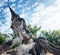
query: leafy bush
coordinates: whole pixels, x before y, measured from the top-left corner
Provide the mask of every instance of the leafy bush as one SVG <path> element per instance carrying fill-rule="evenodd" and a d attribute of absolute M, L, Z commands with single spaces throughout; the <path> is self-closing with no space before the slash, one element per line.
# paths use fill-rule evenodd
<path fill-rule="evenodd" d="M 3 36 L 1 32 L 0 35 L 0 44 L 3 44 L 5 42 L 5 38 Z"/>
<path fill-rule="evenodd" d="M 55 30 L 53 31 L 48 31 L 50 32 L 45 31 L 41 31 L 41 35 L 46 37 L 48 41 L 52 42 L 53 44 L 58 45 L 60 46 L 60 30 Z"/>

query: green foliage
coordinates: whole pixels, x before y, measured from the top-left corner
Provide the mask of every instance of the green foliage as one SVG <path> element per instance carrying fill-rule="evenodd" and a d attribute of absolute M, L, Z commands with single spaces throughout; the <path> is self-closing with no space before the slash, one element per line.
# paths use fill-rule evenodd
<path fill-rule="evenodd" d="M 30 24 L 28 27 L 33 35 L 36 37 L 37 30 L 38 32 L 41 28 L 41 26 L 39 27 L 36 25 L 32 27 Z"/>
<path fill-rule="evenodd" d="M 51 42 L 56 45 L 59 45 L 60 47 L 60 30 L 56 30 L 47 32 L 46 30 L 41 30 L 40 32 L 40 36 L 47 38 L 47 40 Z M 28 27 L 33 35 L 36 37 L 37 30 L 38 31 L 40 31 L 38 30 L 42 28 L 40 27 L 39 27 L 36 25 L 32 27 L 30 24 Z"/>
<path fill-rule="evenodd" d="M 1 44 L 5 43 L 5 39 L 2 34 L 1 32 L 0 35 L 0 44 Z"/>
<path fill-rule="evenodd" d="M 56 45 L 60 45 L 60 30 L 56 30 L 52 31 L 48 31 L 50 32 L 45 31 L 41 31 L 42 35 L 46 37 L 48 41 L 49 41 Z"/>

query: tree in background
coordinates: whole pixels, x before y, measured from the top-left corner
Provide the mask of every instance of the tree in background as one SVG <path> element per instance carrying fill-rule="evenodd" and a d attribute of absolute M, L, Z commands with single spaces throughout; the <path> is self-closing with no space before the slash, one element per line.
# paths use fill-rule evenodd
<path fill-rule="evenodd" d="M 30 24 L 29 26 L 28 26 L 32 34 L 36 37 L 37 31 L 38 31 L 40 30 L 40 36 L 43 37 L 44 37 L 49 41 L 56 45 L 59 45 L 60 47 L 60 30 L 56 30 L 52 31 L 41 30 L 39 29 L 41 29 L 41 27 L 39 27 L 36 25 L 32 27 Z"/>
<path fill-rule="evenodd" d="M 46 37 L 48 41 L 49 41 L 56 45 L 60 45 L 60 30 L 49 31 L 49 32 L 43 30 L 42 32 L 41 30 L 41 35 Z"/>
<path fill-rule="evenodd" d="M 0 44 L 6 43 L 5 42 L 5 36 L 4 38 L 1 32 L 0 35 Z"/>
<path fill-rule="evenodd" d="M 38 32 L 41 28 L 41 26 L 39 27 L 36 25 L 32 27 L 31 25 L 28 25 L 28 27 L 33 35 L 36 37 L 37 33 L 37 30 Z"/>

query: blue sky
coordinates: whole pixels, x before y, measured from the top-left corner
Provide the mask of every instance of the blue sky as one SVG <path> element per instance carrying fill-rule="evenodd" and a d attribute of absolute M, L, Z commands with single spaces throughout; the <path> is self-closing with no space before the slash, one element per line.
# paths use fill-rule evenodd
<path fill-rule="evenodd" d="M 9 3 L 8 0 L 0 0 L 0 32 L 5 33 L 12 33 L 12 30 L 10 29 L 11 21 L 11 14 L 7 5 L 9 4 L 12 9 L 18 14 L 20 15 L 20 17 L 24 18 L 27 24 L 31 24 L 33 27 L 35 25 L 42 26 L 42 29 L 45 30 L 53 30 L 60 29 L 60 0 L 9 0 Z"/>

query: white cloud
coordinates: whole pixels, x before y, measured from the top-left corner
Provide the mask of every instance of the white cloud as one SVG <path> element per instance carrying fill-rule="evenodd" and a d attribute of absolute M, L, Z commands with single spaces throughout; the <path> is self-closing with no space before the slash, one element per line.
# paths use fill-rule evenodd
<path fill-rule="evenodd" d="M 30 2 L 31 1 L 26 1 L 26 3 L 22 6 L 27 6 Z"/>
<path fill-rule="evenodd" d="M 11 33 L 13 31 L 10 29 L 11 23 L 11 15 L 9 11 L 9 8 L 5 8 L 7 9 L 4 9 L 3 13 L 5 13 L 5 16 L 4 14 L 6 22 L 3 24 L 1 22 L 3 21 L 1 20 L 0 24 L 1 23 L 2 26 L 0 26 L 0 31 L 3 33 Z"/>
<path fill-rule="evenodd" d="M 34 7 L 38 5 L 40 3 L 38 2 L 37 2 L 33 5 L 31 6 Z"/>
<path fill-rule="evenodd" d="M 10 0 L 8 1 L 15 2 L 15 0 L 14 0 Z"/>
<path fill-rule="evenodd" d="M 11 5 L 11 7 L 15 7 L 16 4 L 12 4 L 14 5 Z"/>
<path fill-rule="evenodd" d="M 11 30 L 9 25 L 5 25 L 4 23 L 4 25 L 0 27 L 0 32 L 5 33 L 12 33 L 12 30 Z"/>
<path fill-rule="evenodd" d="M 23 1 L 24 0 L 20 0 L 19 3 L 22 3 Z"/>
<path fill-rule="evenodd" d="M 18 7 L 22 7 L 22 5 L 18 5 Z"/>
<path fill-rule="evenodd" d="M 35 12 L 32 16 L 32 22 L 30 22 L 34 25 L 37 25 L 35 24 L 43 26 L 42 27 L 42 29 L 49 30 L 47 29 L 53 30 L 60 29 L 60 0 L 56 0 L 54 5 L 53 5 L 46 7 L 45 4 L 40 4 L 36 7 Z"/>
<path fill-rule="evenodd" d="M 6 13 L 10 12 L 9 11 L 9 8 L 5 8 L 3 12 Z"/>
<path fill-rule="evenodd" d="M 58 5 L 60 5 L 60 0 L 56 0 L 55 4 Z"/>
<path fill-rule="evenodd" d="M 9 0 L 2 0 L 3 2 L 7 2 Z"/>
<path fill-rule="evenodd" d="M 1 6 L 2 6 L 1 2 L 0 5 Z"/>
<path fill-rule="evenodd" d="M 12 31 L 10 27 L 11 25 L 11 21 L 9 20 L 4 23 L 6 24 L 3 24 L 0 22 L 1 23 L 0 30 L 2 33 L 12 33 Z M 10 22 L 9 23 L 9 21 L 10 21 Z"/>
<path fill-rule="evenodd" d="M 5 17 L 5 19 L 7 22 L 11 21 L 11 14 L 9 8 L 5 8 L 3 12 Z"/>
<path fill-rule="evenodd" d="M 32 20 L 31 20 L 31 24 L 34 25 L 38 24 L 38 23 L 41 20 L 42 13 L 41 13 L 42 11 L 41 10 L 43 10 L 45 6 L 44 6 L 44 4 L 40 4 L 36 7 L 36 9 L 34 9 L 35 12 L 32 14 L 32 18 L 31 18 Z M 43 11 L 44 12 L 44 11 Z M 44 13 L 43 14 L 44 14 Z"/>
<path fill-rule="evenodd" d="M 58 11 L 57 13 L 50 17 L 49 17 L 45 20 L 43 20 L 41 25 L 43 26 L 43 29 L 49 29 L 53 30 L 60 29 L 60 17 L 59 19 L 60 15 L 59 17 L 60 12 Z M 57 16 L 57 14 L 58 14 L 58 15 Z M 49 18 L 49 19 L 48 20 L 48 18 Z"/>

